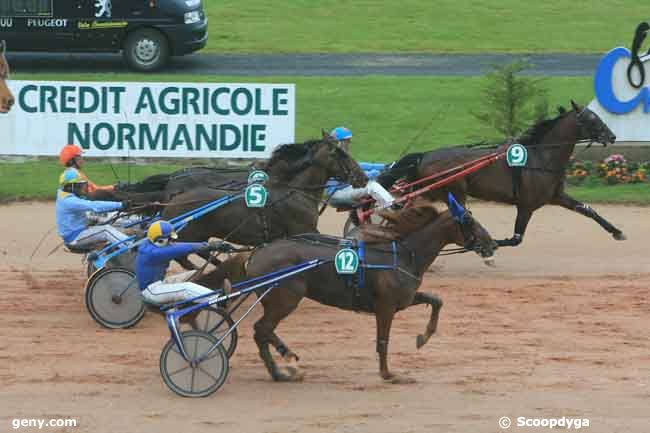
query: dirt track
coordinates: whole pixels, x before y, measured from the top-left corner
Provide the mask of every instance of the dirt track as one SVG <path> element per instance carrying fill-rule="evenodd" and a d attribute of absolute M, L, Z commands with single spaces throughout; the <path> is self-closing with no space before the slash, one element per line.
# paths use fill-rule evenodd
<path fill-rule="evenodd" d="M 440 294 L 445 301 L 438 334 L 420 351 L 415 350 L 415 336 L 424 329 L 429 311 L 418 307 L 398 315 L 391 337 L 389 362 L 393 369 L 417 379 L 414 385 L 384 385 L 377 374 L 374 318 L 323 307 L 307 300 L 279 329 L 279 334 L 299 356 L 307 377 L 302 384 L 273 384 L 258 357 L 248 319 L 240 328 L 240 346 L 233 358 L 230 378 L 221 390 L 207 399 L 184 399 L 173 395 L 161 382 L 157 360 L 168 335 L 161 318 L 150 315 L 134 329 L 115 333 L 99 328 L 86 313 L 82 296 L 84 282 L 79 258 L 60 251 L 45 257 L 58 241 L 50 235 L 31 262 L 29 258 L 42 235 L 53 226 L 53 206 L 46 204 L 22 204 L 0 208 L 0 313 L 0 432 L 11 431 L 12 418 L 77 418 L 79 425 L 68 432 L 353 432 L 498 432 L 499 417 L 589 418 L 589 432 L 647 432 L 650 421 L 650 331 L 648 324 L 650 285 L 649 208 L 600 206 L 596 210 L 622 228 L 630 240 L 617 243 L 592 222 L 561 209 L 547 208 L 534 216 L 523 247 L 498 252 L 498 269 L 485 268 L 476 256 L 442 257 L 427 275 L 423 289 Z M 475 204 L 473 213 L 496 237 L 511 236 L 514 209 Z M 329 213 L 323 218 L 323 231 L 340 232 L 341 215 Z M 547 430 L 512 426 L 509 432 Z M 67 431 L 50 427 L 42 431 Z"/>

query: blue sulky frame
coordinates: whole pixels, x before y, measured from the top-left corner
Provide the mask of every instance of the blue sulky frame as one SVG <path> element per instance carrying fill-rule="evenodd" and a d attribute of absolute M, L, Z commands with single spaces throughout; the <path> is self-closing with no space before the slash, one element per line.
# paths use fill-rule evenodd
<path fill-rule="evenodd" d="M 261 300 L 281 281 L 333 261 L 332 259 L 312 259 L 312 260 L 251 279 L 233 285 L 233 289 L 240 289 L 230 294 L 223 295 L 209 301 L 196 302 L 204 298 L 215 296 L 215 294 L 211 293 L 163 307 L 162 311 L 166 311 L 166 319 L 172 338 L 178 347 L 184 359 L 192 365 L 197 365 L 209 357 L 236 328 L 243 319 L 247 317 Z M 209 306 L 221 303 L 234 298 L 243 297 L 233 310 L 237 308 L 255 290 L 265 288 L 265 290 L 237 321 L 221 336 L 213 347 L 197 359 L 190 359 L 186 352 L 181 334 L 178 328 L 178 318 Z"/>
<path fill-rule="evenodd" d="M 147 238 L 138 239 L 137 236 L 131 236 L 121 241 L 113 243 L 96 252 L 91 253 L 88 260 L 92 262 L 95 268 L 99 270 L 104 267 L 109 260 L 136 247 Z M 174 218 L 169 221 L 177 232 L 181 230 L 191 222 L 211 212 L 236 200 L 244 197 L 243 194 L 235 194 L 226 196 L 213 201 L 191 211 L 185 213 Z M 143 223 L 152 223 L 161 218 L 158 215 L 132 224 L 131 226 Z"/>

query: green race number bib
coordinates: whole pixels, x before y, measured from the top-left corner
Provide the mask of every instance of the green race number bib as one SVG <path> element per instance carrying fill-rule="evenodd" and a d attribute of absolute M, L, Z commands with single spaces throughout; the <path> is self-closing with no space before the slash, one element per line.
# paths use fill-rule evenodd
<path fill-rule="evenodd" d="M 338 251 L 335 257 L 335 264 L 336 270 L 338 274 L 356 274 L 359 264 L 359 258 L 357 253 L 354 249 L 346 248 Z"/>
<path fill-rule="evenodd" d="M 261 208 L 265 206 L 267 201 L 268 195 L 267 189 L 263 185 L 255 183 L 248 186 L 245 191 L 245 198 L 246 206 L 250 208 Z"/>
<path fill-rule="evenodd" d="M 249 174 L 248 180 L 248 184 L 259 183 L 265 183 L 268 181 L 269 177 L 267 173 L 261 170 L 255 170 Z"/>
<path fill-rule="evenodd" d="M 506 155 L 508 166 L 513 167 L 523 167 L 526 165 L 528 156 L 527 149 L 523 145 L 515 143 L 508 147 Z"/>

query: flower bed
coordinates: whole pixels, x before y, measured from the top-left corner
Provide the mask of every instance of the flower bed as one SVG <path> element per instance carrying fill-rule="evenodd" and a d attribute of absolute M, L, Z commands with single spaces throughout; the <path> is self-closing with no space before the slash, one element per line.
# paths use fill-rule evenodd
<path fill-rule="evenodd" d="M 580 161 L 572 158 L 567 169 L 567 183 L 577 185 L 584 183 L 587 179 L 609 185 L 636 183 L 647 182 L 650 169 L 650 162 L 639 163 L 629 162 L 620 154 L 613 154 L 603 160 L 601 163 L 595 164 L 589 161 Z"/>

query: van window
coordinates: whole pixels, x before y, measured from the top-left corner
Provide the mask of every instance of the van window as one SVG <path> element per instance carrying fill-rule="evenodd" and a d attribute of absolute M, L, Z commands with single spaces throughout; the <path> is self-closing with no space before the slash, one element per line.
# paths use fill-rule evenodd
<path fill-rule="evenodd" d="M 49 17 L 53 16 L 53 0 L 0 0 L 0 17 Z"/>

